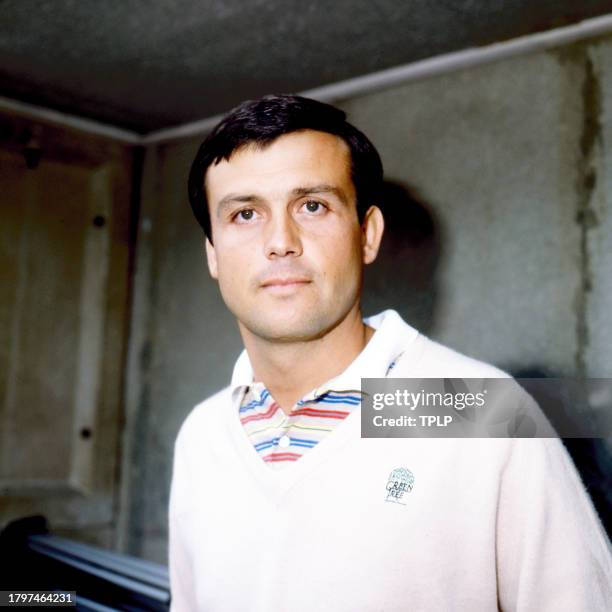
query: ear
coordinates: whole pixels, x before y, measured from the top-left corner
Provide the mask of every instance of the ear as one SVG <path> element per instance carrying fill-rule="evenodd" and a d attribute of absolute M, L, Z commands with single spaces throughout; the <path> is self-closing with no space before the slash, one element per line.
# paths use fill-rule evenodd
<path fill-rule="evenodd" d="M 375 260 L 378 253 L 382 238 L 384 229 L 384 221 L 382 213 L 378 207 L 373 205 L 366 212 L 362 225 L 362 246 L 363 260 L 364 264 L 370 264 Z"/>
<path fill-rule="evenodd" d="M 218 274 L 217 259 L 215 249 L 207 237 L 205 241 L 205 245 L 208 267 L 209 271 L 212 278 L 218 279 Z"/>

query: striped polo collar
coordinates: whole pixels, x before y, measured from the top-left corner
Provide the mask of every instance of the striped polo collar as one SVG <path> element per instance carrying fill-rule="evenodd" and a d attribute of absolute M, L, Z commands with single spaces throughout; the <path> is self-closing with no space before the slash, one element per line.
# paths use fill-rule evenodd
<path fill-rule="evenodd" d="M 378 314 L 364 319 L 365 323 L 376 330 L 368 343 L 362 351 L 342 373 L 308 393 L 301 401 L 305 401 L 321 395 L 329 391 L 359 390 L 361 386 L 361 378 L 378 378 L 385 377 L 393 363 L 406 349 L 409 344 L 418 336 L 419 332 L 405 322 L 396 311 L 388 309 Z M 253 371 L 246 349 L 244 349 L 235 364 L 230 385 L 232 394 L 251 385 L 253 381 Z"/>

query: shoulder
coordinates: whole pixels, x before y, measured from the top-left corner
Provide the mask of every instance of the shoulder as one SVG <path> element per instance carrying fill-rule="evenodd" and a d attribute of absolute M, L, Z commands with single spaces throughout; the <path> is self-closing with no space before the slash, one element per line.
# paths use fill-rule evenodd
<path fill-rule="evenodd" d="M 179 429 L 175 443 L 175 449 L 195 444 L 199 445 L 212 432 L 218 431 L 221 419 L 225 411 L 229 410 L 231 405 L 231 387 L 228 386 L 194 406 L 185 419 Z"/>
<path fill-rule="evenodd" d="M 403 353 L 397 361 L 396 366 L 392 371 L 391 376 L 396 377 L 436 377 L 459 378 L 511 378 L 510 374 L 492 365 L 461 353 L 427 337 L 420 333 L 414 340 L 412 349 Z"/>

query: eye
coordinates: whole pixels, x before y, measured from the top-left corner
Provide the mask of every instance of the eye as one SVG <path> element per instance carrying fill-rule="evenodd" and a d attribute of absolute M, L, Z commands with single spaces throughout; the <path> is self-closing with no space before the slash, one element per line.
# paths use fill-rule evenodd
<path fill-rule="evenodd" d="M 253 209 L 246 208 L 239 211 L 233 215 L 232 220 L 238 223 L 243 223 L 248 222 L 254 219 L 256 214 Z"/>
<path fill-rule="evenodd" d="M 303 208 L 309 213 L 322 213 L 327 207 L 322 203 L 318 201 L 314 200 L 308 200 L 303 204 Z"/>

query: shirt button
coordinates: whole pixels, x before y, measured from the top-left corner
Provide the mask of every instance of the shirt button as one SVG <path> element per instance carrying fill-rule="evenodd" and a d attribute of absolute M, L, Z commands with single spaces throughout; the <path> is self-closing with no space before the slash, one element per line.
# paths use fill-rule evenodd
<path fill-rule="evenodd" d="M 279 440 L 278 445 L 285 448 L 289 446 L 290 446 L 290 440 L 288 436 L 287 435 L 283 435 Z"/>

